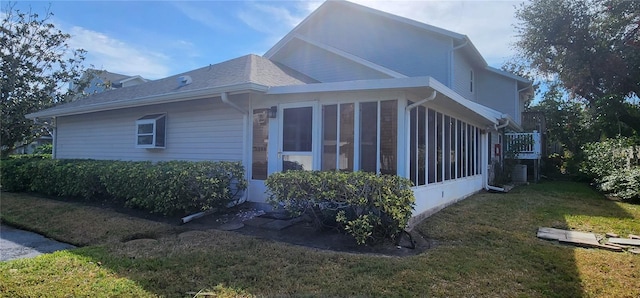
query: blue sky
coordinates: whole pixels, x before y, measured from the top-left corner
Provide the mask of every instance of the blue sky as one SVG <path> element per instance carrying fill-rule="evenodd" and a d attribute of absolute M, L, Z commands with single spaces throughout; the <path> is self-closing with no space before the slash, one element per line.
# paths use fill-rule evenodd
<path fill-rule="evenodd" d="M 52 21 L 59 29 L 72 35 L 71 46 L 88 50 L 86 66 L 131 75 L 139 75 L 151 79 L 156 79 L 221 62 L 251 53 L 261 55 L 320 5 L 322 1 L 273 1 L 55 1 L 51 2 L 35 1 L 18 1 L 16 7 L 24 11 L 30 9 L 41 14 L 49 6 L 54 15 Z M 491 66 L 499 67 L 514 54 L 511 44 L 515 41 L 514 17 L 515 7 L 520 1 L 365 1 L 356 0 L 357 3 L 469 36 L 471 40 Z"/>

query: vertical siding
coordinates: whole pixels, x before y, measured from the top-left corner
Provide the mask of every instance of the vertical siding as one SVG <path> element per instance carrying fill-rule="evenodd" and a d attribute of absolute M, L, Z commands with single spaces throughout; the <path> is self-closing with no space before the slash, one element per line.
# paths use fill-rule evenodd
<path fill-rule="evenodd" d="M 515 81 L 516 80 L 483 70 L 481 71 L 477 71 L 476 76 L 477 93 L 476 98 L 477 102 L 493 109 L 510 115 L 515 120 L 518 114 L 517 103 L 520 99 L 516 94 L 517 93 Z"/>
<path fill-rule="evenodd" d="M 446 38 L 412 26 L 383 18 L 355 11 L 349 7 L 339 11 L 335 10 L 328 14 L 319 15 L 315 22 L 310 22 L 300 29 L 299 33 L 311 39 L 354 55 L 397 72 L 410 76 L 431 76 L 442 82 L 448 82 L 448 76 L 449 62 L 448 57 L 451 46 L 450 38 Z M 280 62 L 287 55 L 279 55 L 273 59 Z M 304 56 L 296 59 L 318 59 L 311 56 Z M 331 63 L 339 63 L 338 60 Z"/>
<path fill-rule="evenodd" d="M 171 160 L 243 160 L 243 118 L 240 113 L 221 102 L 219 98 L 207 99 L 93 113 L 82 115 L 61 117 L 57 119 L 57 158 L 64 158 L 120 160 L 150 160 L 154 161 Z M 167 113 L 166 149 L 143 149 L 135 147 L 135 121 L 142 116 L 156 113 Z"/>
<path fill-rule="evenodd" d="M 475 95 L 477 87 L 476 78 L 479 74 L 475 73 L 475 71 L 465 56 L 462 51 L 458 50 L 459 51 L 454 51 L 453 60 L 453 79 L 452 86 L 450 86 L 453 90 L 467 99 L 474 101 L 477 99 Z M 471 78 L 471 73 L 472 69 L 474 72 L 474 80 L 473 93 L 470 88 Z"/>

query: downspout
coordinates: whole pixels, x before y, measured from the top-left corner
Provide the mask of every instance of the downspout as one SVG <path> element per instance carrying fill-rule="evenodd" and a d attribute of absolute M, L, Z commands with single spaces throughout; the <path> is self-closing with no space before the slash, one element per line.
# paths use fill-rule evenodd
<path fill-rule="evenodd" d="M 452 48 L 450 52 L 449 71 L 449 80 L 448 84 L 450 88 L 453 86 L 454 76 L 453 67 L 454 69 L 454 57 L 453 52 L 468 45 L 469 44 L 469 40 L 465 39 L 463 43 L 457 46 L 453 47 Z M 453 40 L 452 43 L 453 45 Z"/>
<path fill-rule="evenodd" d="M 510 123 L 510 120 L 507 118 L 502 118 L 506 120 L 504 124 L 498 125 L 499 124 L 494 124 L 494 128 L 497 132 L 500 129 L 507 127 Z"/>
<path fill-rule="evenodd" d="M 246 110 L 240 107 L 236 104 L 228 100 L 228 92 L 222 92 L 220 96 L 223 103 L 228 105 L 235 109 L 243 115 L 243 143 L 242 147 L 243 165 L 247 170 L 249 164 L 246 164 L 247 158 L 246 154 L 247 148 L 247 124 L 249 111 Z M 226 206 L 231 207 L 245 202 L 248 196 L 248 192 L 245 190 L 241 198 L 235 202 L 232 206 Z M 245 169 L 245 180 L 249 181 L 248 173 Z"/>
<path fill-rule="evenodd" d="M 409 134 L 409 138 L 406 138 L 405 145 L 406 150 L 405 151 L 405 155 L 406 157 L 410 156 L 410 134 L 410 111 L 414 108 L 427 102 L 435 99 L 437 95 L 437 91 L 433 90 L 430 96 L 412 104 L 407 106 L 405 109 L 405 136 Z M 410 158 L 406 158 L 405 165 L 406 170 L 405 171 L 405 176 L 410 178 Z"/>
<path fill-rule="evenodd" d="M 222 102 L 230 106 L 238 111 L 244 115 L 248 115 L 248 111 L 240 107 L 234 103 L 230 101 L 229 101 L 227 92 L 222 92 L 221 94 L 221 98 Z"/>
<path fill-rule="evenodd" d="M 487 174 L 486 179 L 486 185 L 485 189 L 488 190 L 490 190 L 502 192 L 506 192 L 507 191 L 503 188 L 498 187 L 489 185 L 488 179 L 489 177 Z M 510 123 L 510 122 L 509 118 L 504 117 L 501 119 L 505 119 L 506 120 L 505 123 L 504 123 L 500 125 L 494 124 L 494 128 L 497 132 L 500 129 L 507 127 Z M 491 141 L 489 140 L 488 140 L 489 142 Z"/>
<path fill-rule="evenodd" d="M 245 152 L 247 147 L 246 134 L 246 124 L 248 117 L 248 111 L 242 108 L 233 102 L 229 101 L 227 92 L 222 92 L 220 95 L 222 102 L 230 106 L 239 112 L 243 115 L 243 153 L 243 166 L 248 166 L 245 164 L 246 160 Z M 181 219 L 181 223 L 184 224 L 189 222 L 195 219 L 203 217 L 217 211 L 217 208 L 212 210 L 208 210 L 189 215 Z M 248 193 L 245 189 L 241 198 L 234 202 L 232 202 L 226 207 L 232 207 L 242 203 L 246 201 Z M 249 180 L 248 179 L 248 174 L 245 170 L 245 179 Z"/>
<path fill-rule="evenodd" d="M 433 90 L 431 95 L 430 96 L 412 104 L 407 106 L 405 109 L 408 112 L 412 109 L 416 107 L 434 99 L 435 99 L 436 95 L 437 95 L 437 91 Z"/>
<path fill-rule="evenodd" d="M 518 90 L 518 94 L 522 93 L 521 92 L 530 88 L 532 88 L 532 85 L 528 85 L 528 86 Z"/>
<path fill-rule="evenodd" d="M 466 46 L 467 44 L 468 46 L 469 41 L 467 40 L 465 40 L 464 43 L 461 44 L 452 48 L 452 52 L 456 50 Z"/>

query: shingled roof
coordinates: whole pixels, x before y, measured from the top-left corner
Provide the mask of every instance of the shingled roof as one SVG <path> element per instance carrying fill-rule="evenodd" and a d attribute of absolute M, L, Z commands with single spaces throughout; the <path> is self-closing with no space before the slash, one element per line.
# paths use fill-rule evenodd
<path fill-rule="evenodd" d="M 77 114 L 103 110 L 107 107 L 114 109 L 135 106 L 137 101 L 146 105 L 154 103 L 154 97 L 167 99 L 173 95 L 178 96 L 192 92 L 212 90 L 215 96 L 214 90 L 223 90 L 227 87 L 251 85 L 266 90 L 270 87 L 317 83 L 317 81 L 285 66 L 260 56 L 251 54 L 183 73 L 133 86 L 111 90 L 91 95 L 81 99 L 27 115 L 27 118 L 46 117 L 68 114 L 72 111 Z M 190 84 L 181 84 L 180 79 L 189 76 Z M 240 93 L 243 90 L 235 90 Z"/>

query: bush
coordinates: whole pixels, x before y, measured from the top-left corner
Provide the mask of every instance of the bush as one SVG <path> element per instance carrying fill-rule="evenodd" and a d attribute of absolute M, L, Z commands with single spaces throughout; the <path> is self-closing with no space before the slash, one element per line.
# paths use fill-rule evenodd
<path fill-rule="evenodd" d="M 609 139 L 599 142 L 585 144 L 583 147 L 584 161 L 581 165 L 581 171 L 597 184 L 600 190 L 623 199 L 630 199 L 640 197 L 640 146 L 634 146 L 635 142 L 629 138 L 620 137 L 613 139 Z"/>
<path fill-rule="evenodd" d="M 630 169 L 621 169 L 618 171 L 606 176 L 601 179 L 600 189 L 605 192 L 610 193 L 614 196 L 626 200 L 637 198 L 640 198 L 640 167 L 634 167 Z"/>
<path fill-rule="evenodd" d="M 311 217 L 318 228 L 327 227 L 335 227 L 345 231 L 355 238 L 359 244 L 373 243 L 387 239 L 393 239 L 402 232 L 411 216 L 415 200 L 412 193 L 410 180 L 396 176 L 386 175 L 378 176 L 372 173 L 362 172 L 304 171 L 289 171 L 270 175 L 265 182 L 269 190 L 268 202 L 275 207 L 280 206 L 294 215 L 307 214 Z"/>
<path fill-rule="evenodd" d="M 46 195 L 96 201 L 108 199 L 126 206 L 143 209 L 155 213 L 161 213 L 166 215 L 183 214 L 226 206 L 238 198 L 240 193 L 246 189 L 243 166 L 237 162 L 191 162 L 175 161 L 153 164 L 149 162 L 104 161 L 86 160 L 61 160 L 11 159 L 2 162 L 2 190 L 14 192 L 29 191 Z"/>

